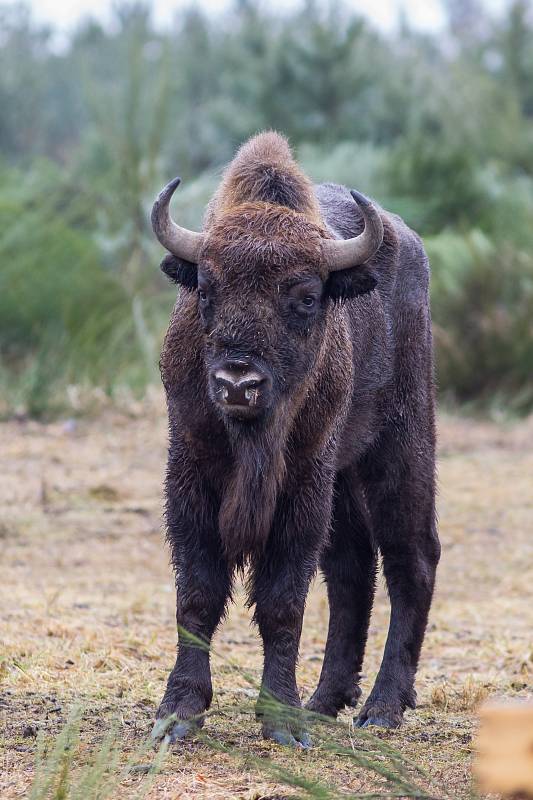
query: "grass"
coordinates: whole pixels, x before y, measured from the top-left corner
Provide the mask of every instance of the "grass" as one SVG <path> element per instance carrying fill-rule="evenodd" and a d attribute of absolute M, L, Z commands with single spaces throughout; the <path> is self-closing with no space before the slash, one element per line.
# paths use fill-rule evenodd
<path fill-rule="evenodd" d="M 164 768 L 169 746 L 164 739 L 154 756 L 152 742 L 148 738 L 129 759 L 124 759 L 116 727 L 112 727 L 99 746 L 85 756 L 83 768 L 76 768 L 80 757 L 80 729 L 82 722 L 82 714 L 79 708 L 74 708 L 55 741 L 47 743 L 41 731 L 37 736 L 37 750 L 35 771 L 28 800 L 84 800 L 91 798 L 102 800 L 112 797 L 129 775 L 149 776 L 140 782 L 136 798 L 144 797 Z M 307 724 L 313 731 L 313 748 L 352 762 L 353 766 L 374 776 L 379 782 L 371 796 L 380 797 L 429 798 L 446 796 L 426 772 L 379 738 L 366 731 L 352 729 L 350 747 L 343 746 L 337 740 L 346 733 L 344 724 L 306 712 Z M 276 780 L 287 787 L 300 789 L 306 797 L 329 800 L 348 796 L 334 786 L 328 785 L 315 777 L 307 777 L 304 770 L 297 772 L 270 759 L 254 757 L 244 750 L 214 738 L 201 730 L 196 735 L 196 739 L 216 756 L 223 754 L 231 758 L 236 768 L 243 767 Z M 370 793 L 357 794 L 350 791 L 349 798 L 368 798 Z M 279 712 L 295 710 L 279 708 L 280 704 L 273 701 Z M 172 726 L 175 716 L 165 721 L 167 727 Z M 206 714 L 208 719 L 221 711 Z M 234 664 L 237 672 L 242 671 Z"/>
<path fill-rule="evenodd" d="M 262 740 L 252 713 L 261 669 L 261 646 L 239 591 L 227 621 L 216 636 L 213 662 L 215 699 L 201 737 L 170 749 L 156 771 L 145 773 L 155 757 L 143 749 L 172 662 L 175 644 L 173 580 L 161 534 L 161 490 L 166 438 L 161 398 L 155 395 L 149 402 L 126 405 L 122 414 L 110 408 L 94 419 L 62 420 L 45 425 L 32 421 L 3 423 L 0 430 L 5 466 L 0 491 L 0 539 L 2 634 L 0 649 L 0 796 L 5 800 L 31 796 L 37 760 L 45 774 L 51 758 L 57 787 L 70 800 L 85 787 L 101 784 L 104 798 L 193 798 L 258 800 L 262 798 L 359 796 L 398 792 L 374 767 L 405 770 L 410 783 L 439 797 L 471 797 L 471 741 L 479 702 L 489 695 L 527 696 L 533 667 L 530 600 L 532 552 L 530 533 L 533 520 L 529 477 L 533 470 L 533 420 L 503 426 L 447 416 L 441 420 L 439 508 L 443 558 L 418 680 L 419 707 L 406 715 L 404 728 L 371 736 L 350 728 L 350 713 L 343 714 L 335 726 L 318 725 L 314 733 L 315 747 L 309 752 L 288 752 Z M 323 587 L 317 579 L 309 596 L 297 680 L 306 700 L 318 679 L 327 626 L 327 604 Z M 368 693 L 377 670 L 386 633 L 389 603 L 380 585 L 371 626 L 363 689 Z M 39 777 L 35 796 L 41 800 L 47 778 Z M 438 787 L 437 795 L 416 766 Z"/>

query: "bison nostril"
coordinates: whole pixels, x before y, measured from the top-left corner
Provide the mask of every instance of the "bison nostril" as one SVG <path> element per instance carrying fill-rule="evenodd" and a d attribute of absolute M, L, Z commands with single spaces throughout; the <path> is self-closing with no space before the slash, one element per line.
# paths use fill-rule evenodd
<path fill-rule="evenodd" d="M 219 401 L 229 406 L 256 406 L 259 399 L 261 388 L 268 383 L 267 378 L 252 368 L 242 369 L 248 365 L 239 365 L 235 368 L 232 364 L 225 367 L 221 367 L 213 372 L 213 381 L 215 392 Z"/>
<path fill-rule="evenodd" d="M 245 390 L 245 397 L 248 402 L 250 406 L 256 406 L 259 396 L 259 384 L 256 383 L 252 386 L 247 387 Z"/>

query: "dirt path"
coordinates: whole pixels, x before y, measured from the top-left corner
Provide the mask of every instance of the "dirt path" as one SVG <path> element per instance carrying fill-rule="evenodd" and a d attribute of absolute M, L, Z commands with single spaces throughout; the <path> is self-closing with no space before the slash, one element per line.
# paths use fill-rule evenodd
<path fill-rule="evenodd" d="M 108 413 L 98 420 L 42 425 L 16 422 L 1 424 L 2 474 L 0 485 L 0 797 L 5 800 L 24 796 L 31 781 L 36 749 L 35 730 L 56 734 L 76 701 L 84 707 L 79 762 L 83 762 L 113 724 L 117 727 L 125 758 L 141 745 L 161 695 L 175 649 L 173 581 L 161 532 L 161 487 L 165 450 L 165 420 L 150 410 L 134 418 Z M 532 533 L 533 420 L 508 428 L 444 417 L 440 426 L 440 527 L 443 550 L 438 586 L 418 680 L 419 706 L 400 731 L 381 734 L 384 739 L 428 770 L 443 792 L 455 798 L 469 793 L 471 746 L 476 704 L 487 694 L 528 696 L 533 668 Z M 353 793 L 375 786 L 365 772 L 319 745 L 308 753 L 284 753 L 260 740 L 258 726 L 253 720 L 253 686 L 225 658 L 245 668 L 255 681 L 260 677 L 261 650 L 240 592 L 226 624 L 216 637 L 214 665 L 215 702 L 205 730 L 249 759 L 214 753 L 206 744 L 190 742 L 173 751 L 150 789 L 149 798 L 266 798 L 291 796 L 278 778 L 257 770 L 249 758 L 254 756 Z M 309 600 L 302 642 L 298 682 L 306 699 L 317 682 L 327 626 L 327 608 L 323 586 L 316 581 Z M 371 627 L 363 690 L 368 691 L 378 666 L 386 632 L 388 609 L 385 592 L 380 586 Z M 132 797 L 144 778 L 133 774 L 122 783 L 120 797 Z M 349 714 L 335 736 L 350 747 Z"/>

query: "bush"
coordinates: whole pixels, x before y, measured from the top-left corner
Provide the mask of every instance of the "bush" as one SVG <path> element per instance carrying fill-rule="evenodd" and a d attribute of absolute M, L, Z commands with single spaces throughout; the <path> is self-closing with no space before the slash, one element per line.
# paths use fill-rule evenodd
<path fill-rule="evenodd" d="M 98 246 L 88 233 L 70 222 L 66 213 L 59 214 L 51 198 L 39 194 L 32 185 L 31 199 L 8 188 L 8 200 L 0 198 L 0 224 L 4 233 L 0 246 L 0 340 L 1 344 L 0 377 L 3 399 L 2 414 L 16 407 L 36 417 L 56 408 L 68 384 L 98 385 L 111 395 L 118 386 L 125 385 L 136 391 L 142 390 L 148 381 L 157 379 L 158 345 L 172 301 L 172 294 L 160 290 L 142 291 L 119 279 L 119 271 L 105 264 Z"/>
<path fill-rule="evenodd" d="M 425 241 L 432 266 L 432 303 L 437 361 L 438 382 L 442 394 L 459 400 L 520 412 L 530 410 L 533 401 L 533 256 L 508 242 L 496 243 L 477 229 L 463 236 L 452 233 L 444 233 Z"/>

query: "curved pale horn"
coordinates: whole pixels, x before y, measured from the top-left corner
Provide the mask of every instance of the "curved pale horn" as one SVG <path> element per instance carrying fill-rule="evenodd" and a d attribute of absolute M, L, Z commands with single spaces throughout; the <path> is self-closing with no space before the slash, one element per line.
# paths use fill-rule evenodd
<path fill-rule="evenodd" d="M 151 214 L 151 221 L 153 230 L 160 243 L 170 252 L 176 256 L 193 263 L 197 263 L 204 238 L 203 234 L 191 231 L 178 225 L 172 220 L 169 210 L 170 201 L 181 180 L 178 176 L 161 191 L 154 203 Z"/>
<path fill-rule="evenodd" d="M 354 238 L 337 240 L 324 239 L 322 245 L 323 258 L 330 272 L 345 269 L 359 265 L 366 261 L 377 252 L 383 241 L 383 224 L 379 212 L 368 198 L 354 190 L 349 192 L 364 216 L 365 227 L 362 233 Z"/>

